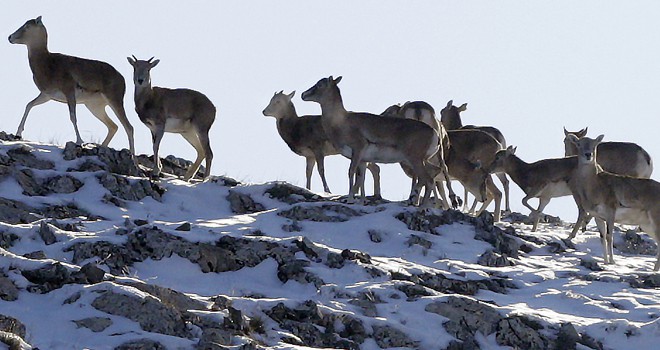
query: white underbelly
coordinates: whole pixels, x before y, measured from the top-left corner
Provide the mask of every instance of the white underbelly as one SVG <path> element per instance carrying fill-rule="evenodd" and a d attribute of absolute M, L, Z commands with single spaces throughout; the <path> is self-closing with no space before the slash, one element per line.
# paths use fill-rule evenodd
<path fill-rule="evenodd" d="M 562 181 L 560 182 L 552 182 L 547 185 L 539 192 L 538 197 L 554 198 L 572 195 L 572 192 L 568 186 L 567 182 Z"/>
<path fill-rule="evenodd" d="M 363 152 L 362 161 L 380 163 L 398 163 L 404 161 L 406 158 L 402 152 L 391 147 L 375 146 L 377 145 L 370 144 L 365 148 Z M 352 158 L 352 149 L 348 146 L 343 146 L 341 150 L 341 154 L 349 159 Z"/>
<path fill-rule="evenodd" d="M 86 90 L 77 89 L 75 94 L 76 100 L 76 104 L 88 104 L 90 103 L 107 105 L 107 101 L 104 96 L 100 93 L 93 93 L 85 91 Z M 67 103 L 67 101 L 64 95 L 61 91 L 56 91 L 47 93 L 50 98 L 58 102 Z"/>
<path fill-rule="evenodd" d="M 621 207 L 616 209 L 614 222 L 616 223 L 630 225 L 636 225 L 644 227 L 648 227 L 651 223 L 648 212 L 646 210 L 634 208 L 623 208 Z M 601 219 L 606 219 L 605 212 L 606 214 L 605 207 L 606 206 L 600 205 L 595 206 L 595 211 Z"/>
<path fill-rule="evenodd" d="M 165 124 L 165 132 L 177 133 L 181 133 L 186 132 L 190 130 L 192 126 L 190 120 L 186 120 L 173 118 L 167 118 Z"/>

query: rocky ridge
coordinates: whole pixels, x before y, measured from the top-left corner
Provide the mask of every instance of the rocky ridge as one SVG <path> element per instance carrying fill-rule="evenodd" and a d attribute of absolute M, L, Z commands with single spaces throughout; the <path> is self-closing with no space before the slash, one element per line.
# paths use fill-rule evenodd
<path fill-rule="evenodd" d="M 608 340 L 591 333 L 605 326 L 630 338 L 642 333 L 638 320 L 617 324 L 559 321 L 536 307 L 516 308 L 515 296 L 548 283 L 544 273 L 582 283 L 619 283 L 657 295 L 660 281 L 656 274 L 637 272 L 619 276 L 608 271 L 596 258 L 586 256 L 554 234 L 534 235 L 524 232 L 521 215 L 511 216 L 509 223 L 496 225 L 488 212 L 476 218 L 456 211 L 413 208 L 385 201 L 362 206 L 343 203 L 340 197 L 326 198 L 283 182 L 249 186 L 225 177 L 213 177 L 191 189 L 177 179 L 191 162 L 170 157 L 164 164 L 167 177 L 158 181 L 145 177 L 143 169 L 151 165 L 149 158 L 140 155 L 137 167 L 126 150 L 118 151 L 100 146 L 67 144 L 64 148 L 21 141 L 2 132 L 0 144 L 0 342 L 12 349 L 87 347 L 117 349 L 282 349 L 311 348 L 361 349 L 484 349 L 494 345 L 520 349 L 606 349 Z M 631 254 L 655 254 L 653 242 L 633 231 L 626 231 L 616 248 Z M 59 321 L 57 330 L 77 335 L 60 342 L 45 338 L 47 326 L 28 314 L 41 312 L 26 305 L 32 305 Z M 192 197 L 215 193 L 203 212 L 197 212 Z M 551 266 L 547 257 L 572 260 L 564 265 Z M 660 316 L 660 306 L 647 306 L 649 315 Z M 177 279 L 189 281 L 189 286 L 177 291 Z M 614 309 L 625 310 L 631 307 L 611 301 Z M 547 225 L 567 229 L 560 220 Z M 455 257 L 472 256 L 471 261 L 458 261 Z M 595 303 L 595 297 L 581 295 Z"/>

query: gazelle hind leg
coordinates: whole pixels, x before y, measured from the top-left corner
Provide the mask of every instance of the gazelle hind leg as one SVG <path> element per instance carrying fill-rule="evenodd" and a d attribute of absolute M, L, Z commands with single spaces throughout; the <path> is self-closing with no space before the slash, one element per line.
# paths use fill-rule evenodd
<path fill-rule="evenodd" d="M 107 127 L 108 131 L 107 135 L 102 143 L 102 146 L 107 146 L 116 133 L 118 129 L 117 124 L 112 121 L 109 117 L 105 109 L 105 102 L 101 103 L 97 102 L 88 102 L 90 103 L 85 103 L 85 105 L 89 111 Z"/>
<path fill-rule="evenodd" d="M 198 171 L 202 161 L 205 157 L 204 150 L 196 132 L 189 131 L 181 134 L 195 149 L 197 153 L 197 157 L 193 164 L 189 168 L 184 177 L 184 180 L 187 181 L 194 177 Z"/>

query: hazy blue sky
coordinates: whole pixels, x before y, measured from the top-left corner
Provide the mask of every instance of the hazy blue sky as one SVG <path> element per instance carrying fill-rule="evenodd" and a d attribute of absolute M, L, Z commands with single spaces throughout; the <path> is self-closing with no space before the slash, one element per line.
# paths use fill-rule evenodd
<path fill-rule="evenodd" d="M 141 124 L 133 109 L 132 69 L 125 57 L 133 54 L 140 58 L 158 57 L 162 62 L 152 71 L 153 85 L 194 88 L 207 94 L 219 109 L 211 135 L 215 157 L 212 172 L 251 182 L 283 180 L 304 186 L 304 159 L 292 154 L 276 132 L 274 120 L 260 114 L 275 91 L 297 91 L 295 102 L 299 114 L 320 114 L 319 104 L 300 101 L 300 93 L 326 75 L 344 76 L 340 85 L 347 109 L 379 113 L 393 103 L 424 99 L 440 110 L 451 98 L 458 104 L 469 103 L 464 115 L 464 122 L 498 127 L 526 162 L 563 155 L 563 126 L 575 130 L 589 125 L 590 135 L 605 134 L 606 140 L 634 141 L 645 147 L 654 158 L 660 155 L 658 135 L 660 108 L 660 1 L 344 1 L 322 2 L 300 1 L 65 1 L 6 2 L 0 14 L 0 25 L 6 37 L 29 19 L 41 15 L 49 33 L 50 51 L 107 61 L 127 78 L 126 110 L 136 130 L 136 151 L 151 154 L 149 130 Z M 39 93 L 31 78 L 25 47 L 6 42 L 0 48 L 2 130 L 15 132 L 26 103 Z M 62 144 L 75 139 L 65 104 L 52 102 L 33 108 L 23 136 L 28 139 Z M 409 191 L 409 181 L 396 164 L 383 167 L 383 196 L 402 200 Z M 328 182 L 334 193 L 347 193 L 347 161 L 337 155 L 326 160 Z M 99 141 L 105 137 L 104 126 L 79 105 L 79 125 L 84 141 Z M 178 135 L 168 134 L 163 141 L 160 152 L 194 159 L 194 150 Z M 571 219 L 576 211 L 571 198 L 549 204 L 546 212 Z M 121 128 L 110 145 L 120 149 L 129 146 Z M 511 198 L 514 209 L 522 210 L 520 191 L 516 188 Z M 313 189 L 321 191 L 320 180 L 314 175 Z"/>

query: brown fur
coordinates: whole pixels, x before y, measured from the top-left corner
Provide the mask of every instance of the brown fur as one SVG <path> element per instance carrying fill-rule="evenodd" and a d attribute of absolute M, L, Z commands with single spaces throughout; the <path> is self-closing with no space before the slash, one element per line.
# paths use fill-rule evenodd
<path fill-rule="evenodd" d="M 39 17 L 28 21 L 8 38 L 12 44 L 25 44 L 28 48 L 28 54 L 29 64 L 33 74 L 33 79 L 40 92 L 39 96 L 28 103 L 17 131 L 17 136 L 21 136 L 29 113 L 32 107 L 39 105 L 51 100 L 67 103 L 70 117 L 76 136 L 76 143 L 82 143 L 77 124 L 76 104 L 84 103 L 91 113 L 106 125 L 108 132 L 101 145 L 107 146 L 118 129 L 117 125 L 109 118 L 105 110 L 105 106 L 110 106 L 120 121 L 128 136 L 131 154 L 135 153 L 134 147 L 133 128 L 126 116 L 123 104 L 123 100 L 126 88 L 124 79 L 119 72 L 107 63 L 49 52 L 47 45 L 48 38 L 46 29 Z"/>

